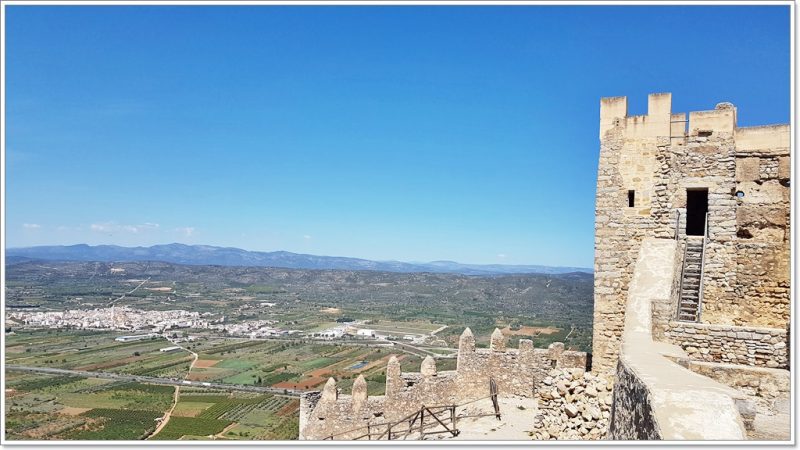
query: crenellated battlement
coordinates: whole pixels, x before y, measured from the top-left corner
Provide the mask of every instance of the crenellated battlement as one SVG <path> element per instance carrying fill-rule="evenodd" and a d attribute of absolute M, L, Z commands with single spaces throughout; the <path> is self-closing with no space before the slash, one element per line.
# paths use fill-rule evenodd
<path fill-rule="evenodd" d="M 671 111 L 671 93 L 659 93 L 648 95 L 648 115 L 628 116 L 627 103 L 627 97 L 609 97 L 601 99 L 600 114 L 600 139 L 604 137 L 607 132 L 613 129 L 619 129 L 623 131 L 623 137 L 631 139 L 641 139 L 662 137 L 671 135 L 673 127 L 673 115 Z"/>
<path fill-rule="evenodd" d="M 600 100 L 600 140 L 604 139 L 609 131 L 616 129 L 624 140 L 639 140 L 665 138 L 675 139 L 696 136 L 708 136 L 712 134 L 735 133 L 737 141 L 741 139 L 743 144 L 753 139 L 760 149 L 773 148 L 782 142 L 788 147 L 788 125 L 738 128 L 737 123 L 737 109 L 733 104 L 726 102 L 719 103 L 711 110 L 689 112 L 687 122 L 687 113 L 672 113 L 671 93 L 657 93 L 648 95 L 648 111 L 646 115 L 628 116 L 627 97 L 605 97 Z"/>
<path fill-rule="evenodd" d="M 419 372 L 402 372 L 398 358 L 393 355 L 387 363 L 385 395 L 368 397 L 366 380 L 360 374 L 353 385 L 351 395 L 340 395 L 334 379 L 330 378 L 321 392 L 309 392 L 301 398 L 301 416 L 300 439 L 320 439 L 370 424 L 376 424 L 401 418 L 417 410 L 422 406 L 460 404 L 487 397 L 489 393 L 489 380 L 494 379 L 500 396 L 515 396 L 532 398 L 536 387 L 552 368 L 586 368 L 586 353 L 566 350 L 561 342 L 552 344 L 546 349 L 535 349 L 531 340 L 521 339 L 517 349 L 507 349 L 505 336 L 497 328 L 492 335 L 489 349 L 476 348 L 473 333 L 468 327 L 460 336 L 456 371 L 437 371 L 435 358 L 428 356 L 422 361 Z M 336 439 L 345 439 L 356 437 L 342 435 Z"/>

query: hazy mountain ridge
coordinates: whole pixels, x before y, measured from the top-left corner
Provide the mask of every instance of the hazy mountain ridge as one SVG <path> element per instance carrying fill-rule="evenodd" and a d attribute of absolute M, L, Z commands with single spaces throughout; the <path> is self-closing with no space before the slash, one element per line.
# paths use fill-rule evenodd
<path fill-rule="evenodd" d="M 395 261 L 375 261 L 356 258 L 300 254 L 283 251 L 267 252 L 249 251 L 237 248 L 172 243 L 147 247 L 126 247 L 111 245 L 92 246 L 85 244 L 62 246 L 42 246 L 6 249 L 6 264 L 12 264 L 29 259 L 70 261 L 160 261 L 178 264 L 293 268 L 298 269 L 361 270 L 409 273 L 423 272 L 442 273 L 452 273 L 468 275 L 491 275 L 532 273 L 555 274 L 575 272 L 593 273 L 591 269 L 572 267 L 556 267 L 536 265 L 490 265 L 462 264 L 450 261 L 436 261 L 428 263 L 410 263 Z"/>

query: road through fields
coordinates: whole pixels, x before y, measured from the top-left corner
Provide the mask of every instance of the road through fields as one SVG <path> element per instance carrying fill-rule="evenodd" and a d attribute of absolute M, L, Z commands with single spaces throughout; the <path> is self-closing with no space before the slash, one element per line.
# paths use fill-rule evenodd
<path fill-rule="evenodd" d="M 92 378 L 109 379 L 123 381 L 130 381 L 153 384 L 191 387 L 226 390 L 247 392 L 266 393 L 283 396 L 292 397 L 299 397 L 302 391 L 287 389 L 282 389 L 267 387 L 229 384 L 210 382 L 201 382 L 146 376 L 87 371 L 53 368 L 13 365 L 6 365 L 5 369 L 9 371 L 43 373 L 47 374 L 81 376 L 88 378 Z"/>

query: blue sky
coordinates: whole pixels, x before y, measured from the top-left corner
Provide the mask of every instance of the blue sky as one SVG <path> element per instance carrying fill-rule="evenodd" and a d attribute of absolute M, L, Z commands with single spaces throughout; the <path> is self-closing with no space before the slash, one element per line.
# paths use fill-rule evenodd
<path fill-rule="evenodd" d="M 673 112 L 712 109 L 718 101 L 732 101 L 738 108 L 739 126 L 789 122 L 790 105 L 790 16 L 788 6 L 556 7 L 353 7 L 147 7 L 11 6 L 7 8 L 6 234 L 8 247 L 74 243 L 134 245 L 180 242 L 406 261 L 455 260 L 460 262 L 592 266 L 593 257 L 594 200 L 598 147 L 599 98 L 626 94 L 631 114 L 645 114 L 648 92 L 673 92 Z"/>

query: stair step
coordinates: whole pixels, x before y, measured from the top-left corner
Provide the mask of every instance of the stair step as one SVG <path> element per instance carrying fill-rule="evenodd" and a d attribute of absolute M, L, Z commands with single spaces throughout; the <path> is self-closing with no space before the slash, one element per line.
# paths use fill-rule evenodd
<path fill-rule="evenodd" d="M 697 322 L 700 308 L 700 287 L 702 283 L 704 239 L 703 237 L 688 237 L 686 243 L 682 272 L 681 287 L 679 294 L 679 301 L 677 317 L 679 321 L 693 322 Z"/>

